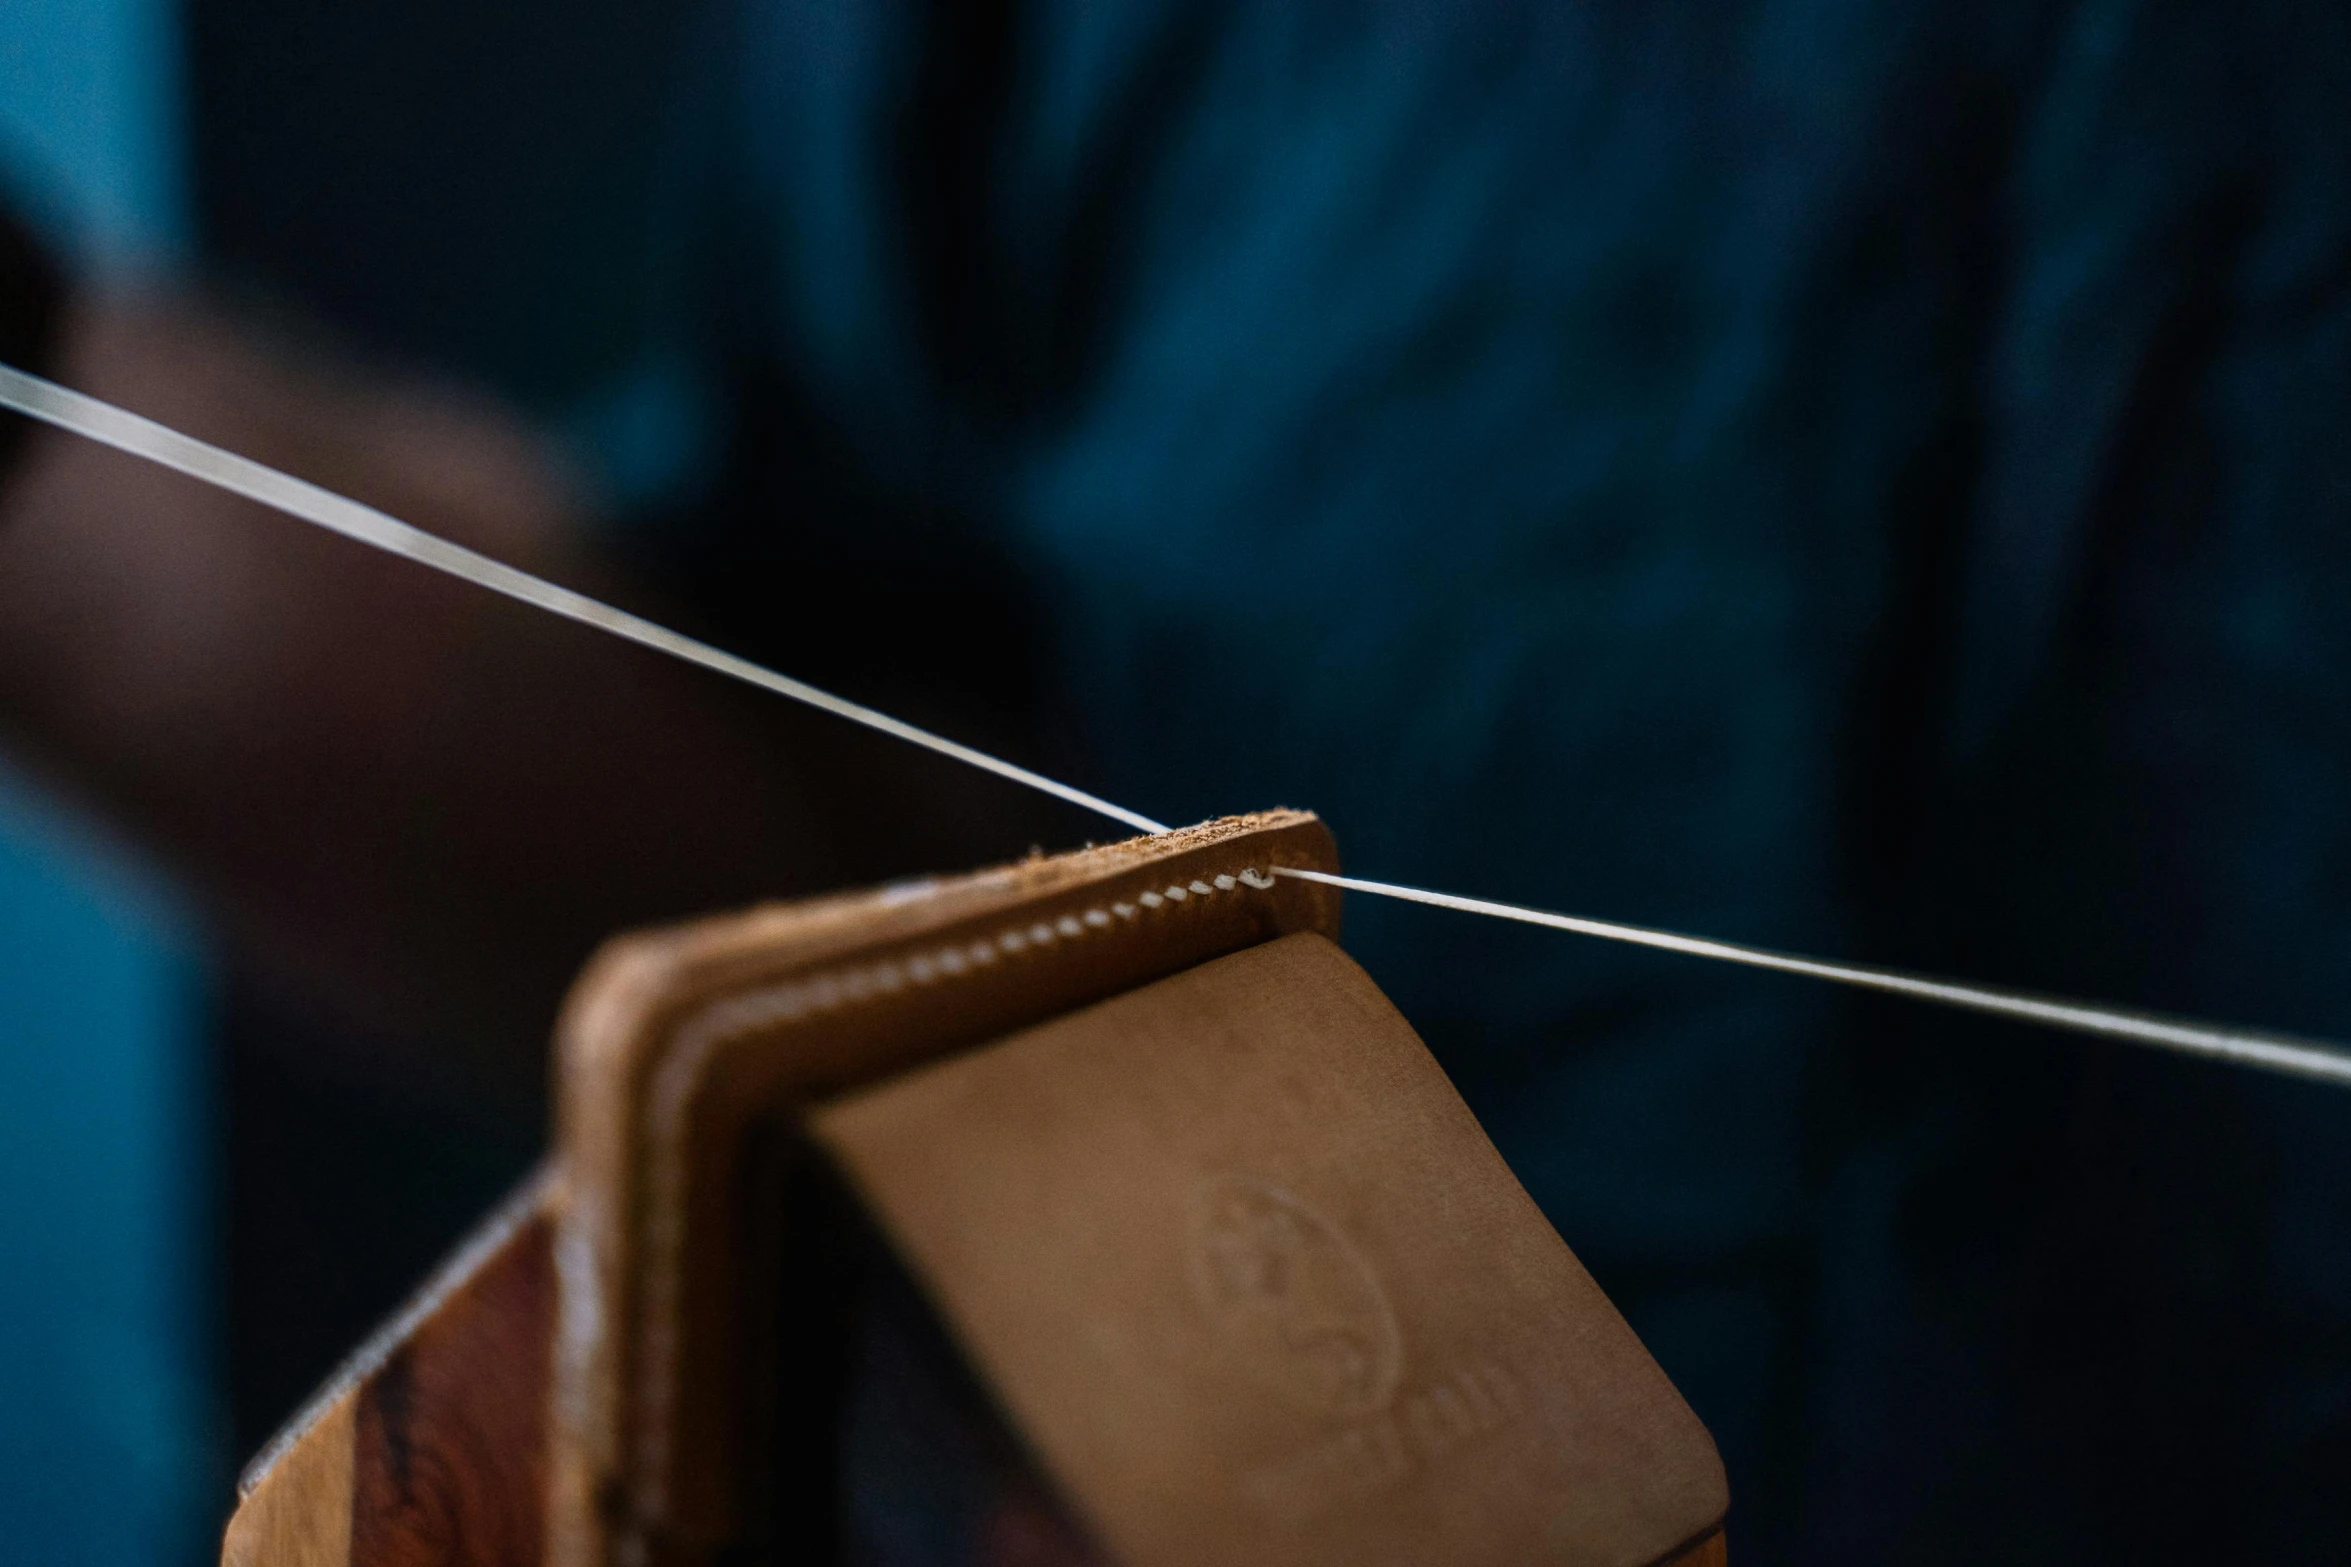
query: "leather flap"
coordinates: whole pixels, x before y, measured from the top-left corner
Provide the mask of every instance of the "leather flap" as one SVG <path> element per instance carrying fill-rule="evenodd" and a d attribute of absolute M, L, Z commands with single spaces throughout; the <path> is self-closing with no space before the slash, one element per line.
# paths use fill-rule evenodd
<path fill-rule="evenodd" d="M 811 1119 L 1072 1503 L 1126 1567 L 1239 1562 L 1295 1564 L 1580 1564 L 1639 1567 L 1666 1559 L 1716 1528 L 1728 1503 L 1723 1471 L 1706 1431 L 1519 1185 L 1415 1033 L 1359 968 L 1320 935 L 1296 934 L 1222 958 L 847 1097 Z"/>

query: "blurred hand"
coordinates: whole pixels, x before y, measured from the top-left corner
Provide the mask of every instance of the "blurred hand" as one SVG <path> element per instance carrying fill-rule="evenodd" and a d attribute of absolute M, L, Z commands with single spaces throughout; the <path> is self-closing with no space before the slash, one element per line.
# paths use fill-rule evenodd
<path fill-rule="evenodd" d="M 60 740 L 138 737 L 172 752 L 177 767 L 215 756 L 242 770 L 257 760 L 256 700 L 266 703 L 267 727 L 395 765 L 448 674 L 479 603 L 333 538 L 165 470 L 74 438 L 44 432 L 0 505 L 0 701 Z M 538 569 L 557 564 L 575 533 L 564 479 L 550 455 L 491 407 L 424 386 L 370 386 L 351 373 L 266 348 L 191 306 L 149 299 L 95 304 L 72 319 L 60 374 L 64 382 L 493 554 Z"/>
<path fill-rule="evenodd" d="M 39 770 L 85 794 L 186 871 L 260 972 L 361 1029 L 401 1038 L 431 1032 L 533 1074 L 556 991 L 593 942 L 616 925 L 830 880 L 813 846 L 831 838 L 790 782 L 792 728 L 700 678 L 148 464 L 56 432 L 41 432 L 0 499 L 0 740 Z M 543 445 L 485 400 L 417 382 L 389 382 L 272 344 L 184 300 L 86 301 L 73 316 L 57 379 L 516 564 L 601 592 L 566 473 Z"/>
<path fill-rule="evenodd" d="M 536 1084 L 560 991 L 596 942 L 622 927 L 859 881 L 1016 855 L 1034 843 L 1079 837 L 1091 825 L 1022 791 L 549 617 L 78 438 L 39 431 L 0 498 L 0 744 L 94 802 L 185 874 L 257 977 L 351 1032 L 484 1067 L 514 1084 Z M 73 316 L 57 379 L 530 570 L 610 598 L 630 586 L 586 548 L 572 483 L 546 447 L 486 400 L 444 387 L 385 379 L 265 340 L 184 299 L 86 301 Z"/>

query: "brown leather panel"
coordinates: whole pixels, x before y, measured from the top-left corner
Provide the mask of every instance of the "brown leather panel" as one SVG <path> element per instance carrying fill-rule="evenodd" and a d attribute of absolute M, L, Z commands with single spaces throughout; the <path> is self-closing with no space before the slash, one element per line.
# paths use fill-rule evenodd
<path fill-rule="evenodd" d="M 551 1462 L 549 1560 L 561 1567 L 602 1563 L 621 1540 L 662 1560 L 699 1561 L 736 1538 L 740 1495 L 742 1327 L 740 1160 L 757 1124 L 813 1096 L 850 1087 L 1293 930 L 1336 931 L 1339 901 L 1330 889 L 1270 876 L 1274 866 L 1336 868 L 1329 832 L 1307 812 L 1269 812 L 957 878 L 753 912 L 612 943 L 589 968 L 568 1005 L 559 1038 L 558 1145 L 566 1182 L 558 1238 L 561 1290 Z"/>
<path fill-rule="evenodd" d="M 1703 1428 L 1512 1176 L 1421 1042 L 1368 978 L 1327 939 L 1300 933 L 1222 958 L 848 1097 L 811 1118 L 1065 1491 L 1127 1567 L 1236 1562 L 1295 1564 L 1563 1564 L 1651 1567 L 1715 1527 L 1728 1504 L 1721 1466 Z"/>

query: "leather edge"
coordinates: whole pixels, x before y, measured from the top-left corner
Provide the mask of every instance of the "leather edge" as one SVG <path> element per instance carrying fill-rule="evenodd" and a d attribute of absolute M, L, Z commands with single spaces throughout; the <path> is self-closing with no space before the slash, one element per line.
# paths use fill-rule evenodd
<path fill-rule="evenodd" d="M 1336 870 L 1336 846 L 1318 817 L 1286 810 L 1224 820 L 962 876 L 774 907 L 616 939 L 597 955 L 567 1003 L 558 1042 L 558 1155 L 567 1175 L 557 1225 L 558 1327 L 550 1423 L 547 1560 L 559 1567 L 601 1565 L 625 1535 L 645 1555 L 657 1536 L 692 1554 L 724 1538 L 723 1498 L 732 1494 L 727 1453 L 673 1451 L 671 1413 L 692 1385 L 723 1385 L 723 1371 L 693 1374 L 727 1292 L 696 1274 L 721 1270 L 695 1235 L 716 1224 L 718 1168 L 690 1168 L 684 1147 L 737 1155 L 743 1126 L 798 1095 L 846 1087 L 1296 928 L 1337 935 L 1337 890 L 1271 875 L 1276 866 Z M 1188 917 L 1209 934 L 1165 943 L 1161 962 L 1149 942 L 1136 941 L 1137 962 L 1096 959 L 1119 944 L 1109 938 L 1132 926 L 1137 937 Z M 944 972 L 955 951 L 995 943 L 1003 960 Z M 956 992 L 967 1005 L 945 1010 L 924 1000 Z M 697 1494 L 671 1495 L 673 1477 Z"/>

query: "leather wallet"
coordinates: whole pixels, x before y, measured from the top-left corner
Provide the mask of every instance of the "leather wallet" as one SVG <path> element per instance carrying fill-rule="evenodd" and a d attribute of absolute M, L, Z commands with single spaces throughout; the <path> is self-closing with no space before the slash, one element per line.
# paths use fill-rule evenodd
<path fill-rule="evenodd" d="M 1329 832 L 1308 813 L 1270 812 L 978 873 L 701 921 L 613 941 L 582 976 L 559 1027 L 557 1136 L 551 1161 L 248 1470 L 225 1563 L 590 1567 L 886 1558 L 849 1523 L 933 1506 L 985 1521 L 961 1559 L 1298 1564 L 1720 1562 L 1727 1487 L 1707 1433 L 1516 1181 L 1409 1024 L 1337 946 L 1338 893 L 1277 871 L 1337 868 Z M 1000 1433 L 992 1484 L 1030 1474 L 1069 1529 L 1058 1557 L 1004 1521 L 1033 1517 L 962 1475 L 926 1411 L 963 1405 L 905 1393 L 932 1334 Z M 895 1328 L 880 1274 L 900 1275 L 925 1327 Z"/>

